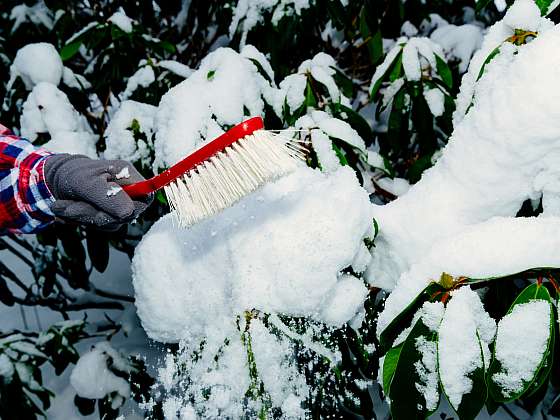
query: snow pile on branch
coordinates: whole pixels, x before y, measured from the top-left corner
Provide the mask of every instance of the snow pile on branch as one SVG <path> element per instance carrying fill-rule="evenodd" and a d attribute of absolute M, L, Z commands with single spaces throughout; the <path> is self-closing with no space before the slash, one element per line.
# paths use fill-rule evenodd
<path fill-rule="evenodd" d="M 387 300 L 384 312 L 380 316 L 378 325 L 381 330 L 403 309 L 430 280 L 437 280 L 443 271 L 453 275 L 486 278 L 541 266 L 559 266 L 560 258 L 554 250 L 558 247 L 556 231 L 560 226 L 556 203 L 558 195 L 554 188 L 559 179 L 560 110 L 554 105 L 560 98 L 560 91 L 556 82 L 560 77 L 560 27 L 555 27 L 539 34 L 535 40 L 519 48 L 505 60 L 494 59 L 486 68 L 482 77 L 477 83 L 472 111 L 456 124 L 454 132 L 440 159 L 405 195 L 385 206 L 375 207 L 374 213 L 381 230 L 367 275 L 372 284 L 394 290 Z M 525 200 L 542 196 L 547 218 L 514 219 L 516 214 Z M 541 18 L 537 17 L 539 27 L 543 27 Z M 510 22 L 509 13 L 503 21 Z"/>
<path fill-rule="evenodd" d="M 289 16 L 294 14 L 299 15 L 302 10 L 310 7 L 312 0 L 239 0 L 233 12 L 232 21 L 229 28 L 230 38 L 234 36 L 238 29 L 240 29 L 241 35 L 241 46 L 245 45 L 248 33 L 258 24 L 263 21 L 263 14 L 273 10 L 271 21 L 273 25 L 277 25 L 284 16 Z"/>
<path fill-rule="evenodd" d="M 130 384 L 124 379 L 114 374 L 108 367 L 108 365 L 114 366 L 119 371 L 126 372 L 129 370 L 126 359 L 115 350 L 111 346 L 108 342 L 102 342 L 95 345 L 93 349 L 81 356 L 73 370 L 70 377 L 70 382 L 78 395 L 83 398 L 96 399 L 101 399 L 110 394 L 116 392 L 121 397 L 121 401 L 127 399 L 130 394 Z"/>
<path fill-rule="evenodd" d="M 134 20 L 127 16 L 123 8 L 121 6 L 118 11 L 108 18 L 107 21 L 115 25 L 125 33 L 132 33 Z"/>
<path fill-rule="evenodd" d="M 519 393 L 525 384 L 533 378 L 546 350 L 550 332 L 550 304 L 544 300 L 532 300 L 527 303 L 515 305 L 511 313 L 507 314 L 499 323 L 495 347 L 495 355 L 501 366 L 501 371 L 493 375 L 492 379 L 509 395 Z"/>
<path fill-rule="evenodd" d="M 32 90 L 34 86 L 41 82 L 48 82 L 54 85 L 58 85 L 61 79 L 63 72 L 63 66 L 62 61 L 56 49 L 52 44 L 46 43 L 29 44 L 19 49 L 13 62 L 10 68 L 11 79 L 8 85 L 12 84 L 15 78 L 20 77 L 24 83 L 27 90 Z"/>
<path fill-rule="evenodd" d="M 483 29 L 476 25 L 468 24 L 458 26 L 450 24 L 438 28 L 430 35 L 430 39 L 441 46 L 448 60 L 454 59 L 459 61 L 459 70 L 461 74 L 466 71 L 472 56 L 481 46 L 483 38 Z"/>
<path fill-rule="evenodd" d="M 176 341 L 189 337 L 197 340 L 209 332 L 222 317 L 230 318 L 252 309 L 307 317 L 337 325 L 347 322 L 359 310 L 367 290 L 358 279 L 345 279 L 345 287 L 338 287 L 340 272 L 358 261 L 357 256 L 368 255 L 362 239 L 372 231 L 371 209 L 367 193 L 360 187 L 351 169 L 344 167 L 329 176 L 304 167 L 290 175 L 266 186 L 216 217 L 185 230 L 177 229 L 168 215 L 155 224 L 138 247 L 133 261 L 134 283 L 138 313 L 149 336 L 160 341 Z M 333 303 L 344 306 L 336 311 L 344 316 L 334 317 Z M 340 293 L 349 292 L 344 298 L 332 295 L 335 291 Z"/>
<path fill-rule="evenodd" d="M 265 407 L 281 409 L 285 416 L 302 417 L 302 404 L 309 392 L 304 378 L 295 364 L 296 341 L 334 363 L 341 358 L 306 336 L 293 333 L 276 314 L 305 317 L 336 327 L 350 321 L 362 310 L 367 290 L 361 279 L 340 272 L 350 266 L 356 273 L 364 270 L 371 257 L 362 239 L 373 234 L 370 203 L 367 193 L 360 187 L 352 170 L 344 167 L 329 175 L 304 167 L 292 174 L 264 187 L 217 216 L 185 230 L 177 229 L 170 215 L 160 219 L 143 238 L 133 259 L 133 278 L 138 314 L 150 338 L 167 342 L 180 342 L 181 349 L 176 356 L 171 356 L 158 377 L 168 392 L 164 408 L 170 419 L 185 411 L 195 412 L 203 418 L 252 418 Z M 261 383 L 266 396 L 260 395 Z"/>
<path fill-rule="evenodd" d="M 480 48 L 473 56 L 468 71 L 463 77 L 461 87 L 456 103 L 456 110 L 453 116 L 454 127 L 463 119 L 472 101 L 479 88 L 477 82 L 480 72 L 489 56 L 499 47 L 499 52 L 485 68 L 485 73 L 495 66 L 504 67 L 513 60 L 513 57 L 520 48 L 524 50 L 525 46 L 520 47 L 504 41 L 515 34 L 516 30 L 534 31 L 542 34 L 554 26 L 553 22 L 546 18 L 540 16 L 540 11 L 536 4 L 533 0 L 517 0 L 508 10 L 504 18 L 493 25 L 489 28 Z"/>
<path fill-rule="evenodd" d="M 478 295 L 468 287 L 462 287 L 452 293 L 451 299 L 446 308 L 444 317 L 438 332 L 438 360 L 441 383 L 449 400 L 453 407 L 459 407 L 464 395 L 470 393 L 473 387 L 473 382 L 470 377 L 475 370 L 484 368 L 490 359 L 489 344 L 493 341 L 496 331 L 496 323 L 485 311 Z"/>
<path fill-rule="evenodd" d="M 311 142 L 323 170 L 327 172 L 331 172 L 337 170 L 341 165 L 338 157 L 334 151 L 331 138 L 335 138 L 339 139 L 361 151 L 366 154 L 366 147 L 364 141 L 354 129 L 346 122 L 333 117 L 323 111 L 313 111 L 307 115 L 301 117 L 296 121 L 294 125 L 296 129 L 306 129 L 310 130 Z"/>
<path fill-rule="evenodd" d="M 69 101 L 67 96 L 53 84 L 46 82 L 40 82 L 32 90 L 23 106 L 23 111 L 20 119 L 20 123 L 22 136 L 32 141 L 36 140 L 40 134 L 50 134 L 50 140 L 43 145 L 52 152 L 82 154 L 91 157 L 97 157 L 95 145 L 97 138 L 93 133 L 85 117 L 77 112 Z"/>
<path fill-rule="evenodd" d="M 175 163 L 207 141 L 211 141 L 230 127 L 240 122 L 247 116 L 264 115 L 264 103 L 263 96 L 267 95 L 272 86 L 268 79 L 273 81 L 273 74 L 265 57 L 252 46 L 245 46 L 240 54 L 228 48 L 221 48 L 211 53 L 203 59 L 198 69 L 187 79 L 173 88 L 162 97 L 157 114 L 156 125 L 155 155 L 154 170 L 167 167 Z M 256 60 L 265 71 L 267 79 L 252 61 Z"/>
<path fill-rule="evenodd" d="M 289 75 L 282 80 L 279 85 L 279 89 L 272 90 L 271 104 L 276 114 L 282 116 L 285 106 L 290 113 L 294 113 L 304 104 L 305 98 L 305 93 L 308 77 L 312 77 L 316 82 L 325 88 L 331 101 L 335 103 L 341 103 L 346 106 L 351 107 L 349 99 L 344 96 L 340 90 L 334 78 L 337 66 L 335 60 L 329 55 L 321 52 L 317 54 L 311 59 L 306 60 L 301 63 L 296 73 Z"/>
<path fill-rule="evenodd" d="M 152 137 L 154 133 L 154 120 L 157 108 L 151 105 L 129 100 L 121 102 L 120 106 L 113 116 L 106 130 L 106 149 L 104 155 L 105 159 L 123 159 L 132 162 L 139 162 L 144 166 L 149 166 L 151 162 L 150 158 L 153 147 Z M 135 139 L 135 130 L 146 138 L 139 139 Z"/>

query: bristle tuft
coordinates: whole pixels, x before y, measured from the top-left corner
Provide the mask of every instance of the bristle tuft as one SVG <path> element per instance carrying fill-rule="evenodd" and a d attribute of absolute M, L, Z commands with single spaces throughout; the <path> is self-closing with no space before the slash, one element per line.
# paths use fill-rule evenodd
<path fill-rule="evenodd" d="M 294 170 L 298 167 L 299 161 L 305 160 L 305 149 L 295 140 L 287 139 L 268 131 L 259 130 L 241 139 L 165 187 L 165 191 L 171 208 L 180 226 L 186 227 L 215 214 L 230 206 L 246 195 L 254 191 L 262 185 Z"/>

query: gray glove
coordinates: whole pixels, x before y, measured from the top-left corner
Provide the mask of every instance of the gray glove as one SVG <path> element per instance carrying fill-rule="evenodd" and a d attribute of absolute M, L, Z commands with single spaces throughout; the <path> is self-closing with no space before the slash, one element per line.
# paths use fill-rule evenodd
<path fill-rule="evenodd" d="M 51 209 L 56 216 L 64 220 L 94 226 L 101 229 L 110 231 L 118 229 L 122 224 L 130 222 L 146 209 L 153 199 L 152 195 L 141 201 L 133 201 L 119 186 L 135 183 L 144 179 L 130 163 L 122 160 L 94 160 L 82 155 L 57 154 L 49 157 L 45 163 L 44 170 L 46 182 L 56 201 L 52 204 Z"/>

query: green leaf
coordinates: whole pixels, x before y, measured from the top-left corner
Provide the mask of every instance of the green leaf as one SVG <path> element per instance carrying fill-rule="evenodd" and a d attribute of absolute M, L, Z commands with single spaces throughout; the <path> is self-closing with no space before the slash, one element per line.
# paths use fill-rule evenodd
<path fill-rule="evenodd" d="M 437 72 L 448 89 L 452 89 L 453 83 L 452 73 L 449 67 L 445 61 L 439 55 L 435 54 L 436 62 L 436 66 Z"/>
<path fill-rule="evenodd" d="M 403 346 L 402 342 L 401 344 L 397 346 L 390 349 L 385 356 L 383 364 L 383 369 L 382 373 L 383 379 L 383 384 L 382 384 L 384 392 L 388 393 L 400 355 Z"/>
<path fill-rule="evenodd" d="M 397 315 L 381 333 L 379 337 L 379 340 L 381 351 L 390 348 L 395 339 L 400 333 L 412 320 L 417 310 L 427 301 L 432 300 L 433 296 L 446 291 L 440 284 L 432 282 L 398 315 Z"/>
<path fill-rule="evenodd" d="M 305 101 L 304 103 L 305 109 L 310 108 L 315 108 L 317 105 L 317 101 L 313 92 L 310 82 L 308 80 L 306 87 L 305 97 Z"/>
<path fill-rule="evenodd" d="M 368 122 L 357 112 L 352 109 L 341 104 L 332 104 L 331 108 L 333 112 L 334 116 L 347 122 L 357 131 L 360 136 L 367 144 L 373 141 L 374 135 L 372 130 Z"/>
<path fill-rule="evenodd" d="M 500 48 L 496 47 L 487 57 L 482 65 L 476 80 L 478 81 L 482 76 L 484 73 L 485 68 L 487 64 L 488 64 L 492 61 L 494 57 L 500 53 Z"/>
<path fill-rule="evenodd" d="M 549 292 L 546 287 L 538 283 L 534 283 L 525 288 L 518 296 L 509 308 L 507 314 L 511 313 L 513 309 L 516 305 L 527 303 L 533 300 L 543 300 L 549 303 L 550 307 L 550 329 L 547 348 L 543 354 L 542 359 L 536 370 L 531 380 L 524 382 L 522 389 L 517 393 L 505 395 L 502 391 L 501 387 L 493 381 L 493 375 L 502 370 L 500 362 L 495 358 L 495 348 L 492 357 L 492 362 L 489 369 L 487 377 L 488 388 L 493 399 L 499 402 L 509 402 L 526 395 L 528 396 L 537 391 L 548 377 L 552 366 L 552 359 L 554 351 L 555 320 L 554 309 Z M 520 341 L 524 338 L 520 336 Z"/>
<path fill-rule="evenodd" d="M 402 51 L 398 53 L 394 60 L 384 73 L 375 83 L 371 90 L 370 95 L 371 98 L 375 98 L 383 82 L 384 82 L 388 75 L 390 75 L 390 79 L 394 78 L 393 77 L 393 73 L 398 72 L 396 69 L 400 69 L 402 66 Z"/>
<path fill-rule="evenodd" d="M 402 419 L 406 420 L 420 418 L 425 418 L 432 413 L 426 406 L 425 397 L 419 391 L 416 384 L 420 382 L 417 371 L 416 365 L 421 361 L 422 357 L 421 353 L 417 349 L 416 344 L 418 338 L 423 337 L 428 341 L 436 342 L 438 334 L 433 332 L 426 327 L 420 318 L 414 326 L 404 342 L 398 358 L 390 385 L 388 394 L 391 401 L 391 414 L 393 419 L 398 420 Z"/>
<path fill-rule="evenodd" d="M 477 0 L 476 2 L 476 6 L 475 10 L 477 14 L 489 4 L 491 0 Z"/>
<path fill-rule="evenodd" d="M 98 272 L 103 273 L 107 267 L 109 260 L 109 242 L 106 236 L 100 231 L 89 227 L 86 231 L 86 242 L 88 254 L 93 266 Z"/>
<path fill-rule="evenodd" d="M 207 80 L 212 80 L 215 74 L 215 70 L 210 70 L 207 74 Z"/>
<path fill-rule="evenodd" d="M 82 44 L 82 40 L 76 40 L 66 45 L 62 48 L 60 52 L 60 56 L 62 61 L 66 61 L 73 57 L 79 50 L 79 49 Z"/>
<path fill-rule="evenodd" d="M 348 161 L 341 148 L 338 146 L 333 142 L 332 143 L 332 148 L 337 156 L 341 165 L 344 166 L 348 165 Z"/>
<path fill-rule="evenodd" d="M 541 11 L 541 16 L 546 16 L 550 14 L 559 4 L 559 3 L 554 0 L 535 0 L 535 2 Z"/>

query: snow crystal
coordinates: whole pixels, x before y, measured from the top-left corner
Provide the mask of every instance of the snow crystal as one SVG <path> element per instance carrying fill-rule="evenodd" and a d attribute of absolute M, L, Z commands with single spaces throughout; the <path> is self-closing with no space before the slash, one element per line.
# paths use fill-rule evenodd
<path fill-rule="evenodd" d="M 117 173 L 115 177 L 117 179 L 126 179 L 130 178 L 130 174 L 128 166 L 125 166 L 122 170 Z"/>
<path fill-rule="evenodd" d="M 133 29 L 133 20 L 127 16 L 122 7 L 120 7 L 118 11 L 108 18 L 107 21 L 117 26 L 118 28 L 127 33 L 131 33 Z"/>
<path fill-rule="evenodd" d="M 125 100 L 129 98 L 134 92 L 138 87 L 147 87 L 155 81 L 155 74 L 153 69 L 151 65 L 145 65 L 137 70 L 128 80 L 125 90 L 120 96 L 120 100 Z"/>
<path fill-rule="evenodd" d="M 439 402 L 439 386 L 437 366 L 437 345 L 435 341 L 428 341 L 425 337 L 421 336 L 416 339 L 415 345 L 417 350 L 421 355 L 421 359 L 415 362 L 415 369 L 421 382 L 415 384 L 418 391 L 424 396 L 426 403 L 426 408 L 430 411 L 435 410 Z"/>
<path fill-rule="evenodd" d="M 438 351 L 440 379 L 446 394 L 453 407 L 458 408 L 464 395 L 469 393 L 472 389 L 473 384 L 470 376 L 476 369 L 485 367 L 482 352 L 489 354 L 488 345 L 494 338 L 496 327 L 495 321 L 486 313 L 478 295 L 468 287 L 463 287 L 451 293 L 451 299 L 447 305 L 443 319 L 438 332 Z M 477 334 L 480 338 L 482 346 L 486 348 L 481 351 Z"/>
<path fill-rule="evenodd" d="M 507 314 L 499 323 L 495 347 L 495 357 L 500 362 L 502 370 L 492 376 L 492 380 L 501 387 L 506 397 L 519 392 L 523 389 L 524 384 L 533 378 L 546 350 L 550 332 L 550 304 L 543 300 L 532 300 L 526 303 L 515 305 L 511 313 Z"/>
<path fill-rule="evenodd" d="M 23 110 L 20 120 L 21 132 L 23 137 L 33 141 L 42 133 L 49 133 L 51 138 L 43 147 L 55 152 L 62 153 L 81 154 L 91 157 L 97 157 L 95 145 L 97 138 L 93 133 L 86 119 L 75 110 L 65 94 L 54 85 L 46 82 L 40 82 L 32 90 L 23 106 Z"/>
<path fill-rule="evenodd" d="M 525 200 L 541 196 L 534 181 L 541 173 L 557 178 L 557 161 L 559 157 L 555 147 L 560 126 L 558 115 L 551 103 L 555 103 L 560 93 L 551 87 L 560 76 L 560 28 L 555 28 L 539 35 L 535 40 L 519 49 L 511 64 L 497 62 L 478 83 L 476 99 L 472 111 L 457 125 L 441 157 L 406 194 L 385 206 L 374 206 L 374 213 L 381 230 L 367 274 L 368 281 L 391 289 L 398 285 L 386 302 L 385 310 L 380 316 L 380 325 L 397 314 L 432 279 L 437 279 L 442 272 L 479 278 L 500 274 L 509 274 L 533 267 L 558 265 L 557 257 L 544 247 L 527 247 L 530 237 L 536 243 L 544 243 L 536 234 L 542 231 L 547 241 L 553 241 L 549 234 L 555 225 L 550 218 L 543 222 L 538 219 L 512 220 Z M 514 234 L 525 235 L 522 242 Z M 491 221 L 494 216 L 503 217 Z"/>
<path fill-rule="evenodd" d="M 58 85 L 62 77 L 63 67 L 62 61 L 57 50 L 52 44 L 46 43 L 29 44 L 19 49 L 10 69 L 11 78 L 10 85 L 12 80 L 19 76 L 24 83 L 27 90 L 32 90 L 34 86 L 41 82 L 48 82 L 54 85 Z"/>
<path fill-rule="evenodd" d="M 148 167 L 151 163 L 150 157 L 153 149 L 152 139 L 154 132 L 154 121 L 157 108 L 151 105 L 129 100 L 122 102 L 110 121 L 105 133 L 106 137 L 106 149 L 103 156 L 107 159 L 121 159 L 133 162 L 139 162 Z M 139 130 L 139 132 L 145 135 L 146 139 L 135 139 L 133 129 L 132 131 L 133 123 Z"/>
<path fill-rule="evenodd" d="M 84 398 L 96 399 L 100 399 L 111 393 L 116 392 L 124 398 L 128 398 L 130 391 L 130 387 L 127 381 L 111 372 L 108 367 L 109 357 L 117 368 L 122 368 L 124 363 L 123 358 L 117 351 L 112 348 L 108 342 L 102 342 L 95 345 L 93 349 L 81 356 L 72 371 L 70 378 L 70 382 L 78 395 Z"/>
<path fill-rule="evenodd" d="M 438 88 L 434 88 L 432 89 L 424 90 L 423 94 L 426 101 L 432 114 L 436 117 L 443 115 L 444 111 L 445 97 L 444 93 Z"/>
<path fill-rule="evenodd" d="M 444 52 L 447 59 L 455 59 L 459 61 L 459 70 L 461 74 L 465 72 L 474 53 L 481 47 L 483 38 L 483 29 L 478 26 L 471 24 L 459 25 L 461 26 L 452 25 L 448 25 L 440 27 L 433 32 L 430 36 L 431 40 L 440 45 Z"/>
<path fill-rule="evenodd" d="M 106 192 L 107 197 L 111 197 L 117 195 L 123 189 L 119 186 L 113 186 Z"/>
<path fill-rule="evenodd" d="M 263 95 L 272 85 L 261 75 L 253 62 L 244 55 L 254 51 L 253 46 L 246 46 L 239 54 L 228 48 L 221 48 L 207 55 L 202 61 L 198 69 L 187 79 L 174 87 L 163 96 L 159 105 L 156 120 L 157 133 L 155 143 L 155 155 L 154 170 L 172 165 L 206 142 L 212 140 L 224 132 L 226 128 L 240 122 L 246 117 L 245 110 L 251 117 L 264 114 Z"/>
<path fill-rule="evenodd" d="M 251 346 L 255 359 L 256 366 L 259 377 L 263 382 L 265 390 L 270 396 L 273 405 L 282 408 L 287 401 L 286 408 L 291 408 L 287 411 L 293 411 L 295 407 L 300 406 L 298 411 L 302 411 L 301 406 L 309 392 L 304 376 L 299 374 L 296 364 L 291 343 L 285 339 L 280 339 L 271 334 L 260 320 L 252 320 L 250 326 Z"/>
<path fill-rule="evenodd" d="M 357 312 L 362 302 L 357 298 L 361 293 L 356 284 L 339 285 L 338 273 L 351 264 L 362 243 L 361 239 L 371 231 L 370 205 L 367 193 L 359 186 L 352 170 L 344 166 L 330 176 L 308 168 L 303 168 L 267 186 L 216 217 L 198 224 L 186 231 L 174 228 L 170 215 L 159 220 L 138 246 L 133 262 L 136 303 L 143 325 L 150 337 L 164 341 L 176 341 L 184 337 L 186 329 L 191 337 L 198 337 L 221 316 L 231 317 L 237 313 L 254 308 L 265 311 L 307 316 L 335 324 L 344 323 Z M 323 312 L 325 304 L 332 301 L 335 306 L 332 311 Z M 343 291 L 348 294 L 347 308 L 343 307 Z M 341 290 L 340 296 L 331 297 L 333 289 Z M 212 237 L 211 230 L 219 233 Z"/>

